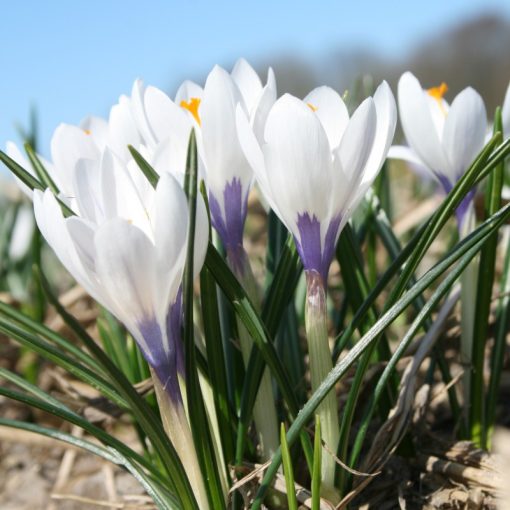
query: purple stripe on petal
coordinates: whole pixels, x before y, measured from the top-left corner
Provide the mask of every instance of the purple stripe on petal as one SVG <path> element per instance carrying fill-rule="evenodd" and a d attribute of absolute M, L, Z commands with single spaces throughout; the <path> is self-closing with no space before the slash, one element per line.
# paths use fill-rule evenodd
<path fill-rule="evenodd" d="M 296 243 L 297 249 L 303 263 L 305 271 L 315 271 L 321 275 L 323 281 L 327 281 L 327 276 L 331 262 L 333 257 L 341 219 L 340 215 L 332 219 L 328 226 L 323 247 L 321 241 L 321 226 L 319 221 L 314 214 L 311 218 L 308 212 L 298 215 L 297 225 L 299 230 L 299 240 L 296 238 Z"/>
<path fill-rule="evenodd" d="M 461 230 L 463 222 L 466 218 L 466 214 L 475 195 L 475 189 L 470 190 L 458 206 L 455 212 L 457 220 L 458 229 Z"/>
<path fill-rule="evenodd" d="M 209 203 L 212 223 L 226 248 L 235 248 L 242 245 L 243 241 L 243 233 L 247 210 L 247 192 L 243 197 L 243 191 L 240 179 L 235 177 L 231 182 L 226 184 L 223 192 L 224 216 L 219 202 L 213 194 L 209 192 Z"/>
<path fill-rule="evenodd" d="M 145 358 L 154 370 L 161 382 L 163 387 L 168 394 L 174 404 L 182 403 L 182 397 L 179 386 L 176 368 L 176 353 L 170 341 L 170 351 L 166 353 L 163 346 L 162 332 L 155 318 L 149 318 L 138 324 L 139 329 L 148 346 L 148 351 L 142 350 Z"/>
<path fill-rule="evenodd" d="M 476 189 L 474 188 L 469 191 L 464 198 L 459 204 L 455 212 L 457 221 L 458 230 L 460 231 L 470 205 L 476 193 Z M 453 188 L 453 186 L 447 178 L 443 176 L 438 176 L 442 186 L 447 195 Z"/>
<path fill-rule="evenodd" d="M 320 223 L 314 214 L 311 218 L 308 212 L 303 213 L 305 214 L 298 214 L 298 219 L 297 224 L 300 236 L 300 240 L 296 240 L 296 246 L 304 266 L 305 270 L 314 270 L 322 274 L 321 240 L 320 229 Z"/>
<path fill-rule="evenodd" d="M 183 353 L 182 334 L 183 313 L 182 302 L 182 286 L 180 286 L 177 295 L 175 302 L 171 305 L 167 315 L 167 333 L 170 346 L 175 349 L 176 355 L 176 369 L 179 374 L 184 377 L 185 373 L 184 352 Z"/>

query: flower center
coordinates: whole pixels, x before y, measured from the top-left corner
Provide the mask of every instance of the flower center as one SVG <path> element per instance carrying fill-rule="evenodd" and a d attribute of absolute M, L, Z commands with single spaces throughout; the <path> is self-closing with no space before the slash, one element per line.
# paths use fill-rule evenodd
<path fill-rule="evenodd" d="M 447 83 L 443 82 L 438 86 L 427 89 L 427 93 L 436 100 L 442 113 L 446 116 L 446 112 L 443 103 L 443 98 L 448 90 Z"/>
<path fill-rule="evenodd" d="M 193 97 L 188 101 L 183 100 L 180 102 L 180 106 L 185 109 L 189 111 L 193 116 L 199 125 L 201 125 L 201 120 L 198 111 L 201 102 L 200 98 Z"/>
<path fill-rule="evenodd" d="M 306 103 L 309 108 L 314 112 L 316 112 L 318 109 L 318 107 L 317 107 L 311 103 Z"/>
<path fill-rule="evenodd" d="M 86 135 L 90 135 L 91 133 L 92 132 L 88 129 L 83 129 L 83 130 Z"/>

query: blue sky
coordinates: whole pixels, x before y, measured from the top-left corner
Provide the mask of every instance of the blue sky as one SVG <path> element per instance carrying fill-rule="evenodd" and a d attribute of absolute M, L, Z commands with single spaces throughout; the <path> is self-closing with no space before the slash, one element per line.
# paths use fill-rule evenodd
<path fill-rule="evenodd" d="M 203 76 L 216 63 L 230 65 L 240 55 L 253 62 L 260 60 L 269 61 L 272 55 L 293 54 L 312 60 L 332 50 L 364 46 L 397 57 L 433 33 L 483 12 L 500 12 L 510 17 L 510 2 L 503 0 L 432 0 L 421 2 L 388 0 L 348 2 L 337 1 L 307 2 L 284 0 L 237 1 L 205 0 L 172 1 L 94 0 L 75 2 L 60 0 L 37 1 L 28 0 L 23 2 L 5 2 L 2 6 L 2 25 L 0 31 L 0 51 L 3 75 L 0 81 L 0 148 L 10 139 L 18 140 L 13 123 L 27 124 L 30 104 L 36 105 L 39 117 L 40 147 L 42 153 L 47 155 L 52 132 L 60 122 L 76 123 L 89 114 L 107 116 L 110 107 L 122 93 L 129 93 L 134 78 L 141 77 L 146 82 L 173 92 L 182 79 Z"/>

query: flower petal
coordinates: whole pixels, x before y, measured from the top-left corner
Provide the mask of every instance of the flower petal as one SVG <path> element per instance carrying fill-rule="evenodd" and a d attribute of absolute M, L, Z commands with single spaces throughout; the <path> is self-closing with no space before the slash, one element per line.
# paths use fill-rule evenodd
<path fill-rule="evenodd" d="M 406 71 L 399 80 L 398 89 L 398 98 L 401 123 L 408 143 L 411 147 L 418 155 L 423 162 L 427 164 L 436 174 L 443 174 L 449 171 L 449 165 L 445 155 L 437 132 L 432 119 L 431 112 L 419 81 L 410 73 Z"/>
<path fill-rule="evenodd" d="M 193 98 L 201 99 L 203 95 L 203 88 L 197 84 L 189 80 L 187 80 L 182 83 L 177 91 L 175 98 L 175 104 L 180 105 L 181 101 L 187 102 Z"/>
<path fill-rule="evenodd" d="M 271 110 L 267 119 L 264 137 L 267 143 L 263 147 L 268 188 L 273 202 L 277 202 L 282 220 L 295 235 L 299 234 L 296 223 L 298 213 L 309 213 L 311 218 L 314 214 L 320 222 L 327 214 L 329 203 L 324 197 L 328 197 L 331 184 L 332 159 L 327 136 L 318 118 L 306 104 L 289 94 L 285 94 L 275 104 Z M 265 186 L 262 179 L 261 186 Z"/>
<path fill-rule="evenodd" d="M 339 94 L 331 88 L 326 86 L 322 86 L 311 91 L 303 100 L 312 109 L 313 109 L 321 122 L 327 135 L 331 149 L 336 148 L 340 143 L 341 138 L 349 120 L 349 116 L 347 108 Z"/>
<path fill-rule="evenodd" d="M 97 159 L 99 156 L 99 150 L 95 143 L 93 138 L 82 129 L 76 126 L 62 124 L 57 127 L 51 141 L 51 152 L 56 178 L 56 182 L 59 187 L 61 192 L 66 196 L 72 196 L 73 185 L 72 180 L 72 173 L 76 163 L 80 159 Z"/>
<path fill-rule="evenodd" d="M 262 89 L 262 84 L 258 75 L 255 71 L 245 59 L 241 58 L 237 60 L 231 73 L 232 78 L 236 84 L 240 91 L 248 112 L 251 114 L 260 96 Z"/>
<path fill-rule="evenodd" d="M 483 147 L 487 125 L 487 119 L 485 106 L 481 97 L 475 90 L 469 87 L 465 89 L 456 96 L 450 108 L 445 124 L 443 136 L 443 147 L 450 164 L 451 172 L 448 176 L 453 184 L 460 178 Z"/>
<path fill-rule="evenodd" d="M 392 145 L 389 150 L 387 157 L 390 159 L 399 159 L 407 162 L 413 171 L 414 171 L 422 178 L 428 180 L 433 179 L 439 182 L 437 176 L 425 165 L 414 151 L 410 147 L 399 145 Z"/>
<path fill-rule="evenodd" d="M 505 139 L 510 137 L 510 83 L 509 84 L 505 96 L 502 109 L 503 133 Z"/>
<path fill-rule="evenodd" d="M 220 200 L 225 186 L 235 178 L 239 179 L 244 189 L 248 190 L 251 184 L 252 172 L 250 167 L 239 144 L 236 127 L 235 114 L 236 105 L 242 101 L 239 90 L 228 73 L 217 65 L 208 76 L 200 109 L 202 124 L 203 148 L 206 170 L 207 184 L 210 191 Z"/>
<path fill-rule="evenodd" d="M 156 317 L 158 308 L 166 305 L 157 301 L 158 296 L 157 287 L 156 255 L 154 246 L 146 235 L 138 228 L 119 218 L 114 218 L 101 225 L 94 234 L 94 246 L 96 254 L 95 265 L 98 277 L 103 288 L 107 290 L 113 307 L 112 311 L 135 335 L 139 324 Z"/>
<path fill-rule="evenodd" d="M 366 165 L 362 181 L 363 185 L 371 184 L 379 172 L 385 160 L 392 141 L 394 136 L 397 118 L 396 104 L 390 88 L 387 82 L 383 81 L 377 89 L 374 95 L 374 101 L 376 112 L 377 120 L 375 136 L 372 149 Z"/>
<path fill-rule="evenodd" d="M 259 143 L 263 143 L 263 137 L 266 120 L 270 110 L 274 104 L 277 98 L 277 92 L 276 83 L 273 70 L 269 67 L 268 74 L 268 78 L 267 83 L 264 87 L 259 97 L 258 101 L 251 114 L 251 125 Z"/>
<path fill-rule="evenodd" d="M 184 132 L 188 137 L 192 124 L 190 119 L 184 109 L 174 103 L 164 92 L 153 86 L 146 87 L 144 98 L 144 106 L 148 123 L 156 141 L 158 142 L 167 138 L 175 133 Z"/>
<path fill-rule="evenodd" d="M 118 103 L 111 108 L 109 118 L 109 145 L 119 157 L 125 161 L 129 160 L 131 156 L 128 150 L 128 144 L 138 149 L 142 139 L 135 123 L 129 98 L 123 96 Z"/>

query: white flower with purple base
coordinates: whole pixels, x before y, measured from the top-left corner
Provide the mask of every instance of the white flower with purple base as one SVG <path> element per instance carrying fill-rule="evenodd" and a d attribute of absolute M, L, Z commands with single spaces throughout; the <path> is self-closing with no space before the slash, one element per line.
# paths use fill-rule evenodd
<path fill-rule="evenodd" d="M 264 195 L 271 207 L 294 236 L 299 253 L 306 271 L 316 271 L 325 282 L 340 232 L 372 183 L 383 163 L 394 133 L 396 118 L 396 110 L 393 96 L 387 84 L 383 81 L 373 98 L 365 100 L 350 118 L 346 107 L 340 96 L 328 87 L 316 88 L 303 101 L 287 94 L 278 100 L 269 112 L 262 142 L 258 141 L 242 109 L 237 110 L 239 137 L 246 156 L 252 167 Z"/>
<path fill-rule="evenodd" d="M 305 320 L 309 352 L 312 387 L 315 391 L 332 368 L 326 319 L 325 282 L 341 230 L 368 189 L 382 166 L 393 137 L 396 123 L 396 110 L 394 98 L 386 82 L 380 85 L 373 98 L 366 99 L 350 118 L 346 107 L 340 96 L 327 86 L 314 89 L 303 101 L 287 94 L 280 98 L 269 111 L 263 135 L 258 137 L 242 108 L 237 106 L 237 124 L 240 143 L 268 203 L 293 235 L 306 273 L 307 285 Z M 322 457 L 321 473 L 323 494 L 335 501 L 334 482 L 336 463 L 330 452 L 336 452 L 339 438 L 338 407 L 334 392 L 330 392 L 318 408 L 324 440 L 327 448 Z"/>
<path fill-rule="evenodd" d="M 398 87 L 398 98 L 401 124 L 409 146 L 393 146 L 387 155 L 392 158 L 403 159 L 428 171 L 441 185 L 445 193 L 449 193 L 455 184 L 462 176 L 484 145 L 487 127 L 487 117 L 483 100 L 475 90 L 469 87 L 460 92 L 450 106 L 443 97 L 447 90 L 445 83 L 425 91 L 412 73 L 405 72 L 400 79 Z M 461 228 L 474 196 L 475 190 L 471 190 L 459 205 L 456 212 L 459 228 Z"/>
<path fill-rule="evenodd" d="M 260 135 L 263 129 L 267 113 L 276 99 L 276 86 L 273 72 L 269 68 L 267 84 L 263 86 L 256 72 L 244 59 L 239 59 L 231 74 L 216 65 L 209 75 L 203 90 L 197 85 L 191 82 L 185 82 L 178 91 L 176 100 L 188 110 L 191 117 L 200 128 L 200 152 L 204 161 L 205 177 L 208 190 L 212 223 L 226 247 L 229 259 L 236 270 L 243 272 L 243 251 L 242 247 L 243 233 L 247 210 L 247 201 L 253 178 L 253 172 L 241 148 L 238 138 L 236 126 L 236 108 L 240 107 L 248 118 L 256 133 Z"/>

